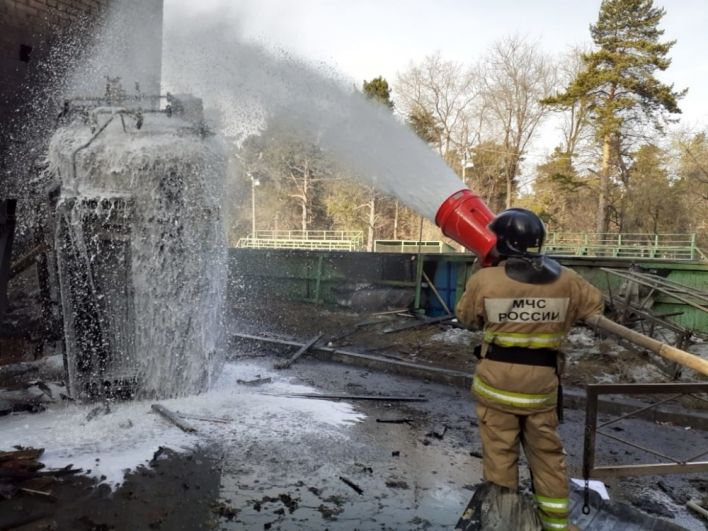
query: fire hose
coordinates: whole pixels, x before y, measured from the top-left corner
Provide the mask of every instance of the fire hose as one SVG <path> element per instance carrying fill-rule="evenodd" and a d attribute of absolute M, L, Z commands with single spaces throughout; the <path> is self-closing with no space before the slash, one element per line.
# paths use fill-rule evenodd
<path fill-rule="evenodd" d="M 588 325 L 599 328 L 625 339 L 629 341 L 669 360 L 691 369 L 708 377 L 708 360 L 682 350 L 642 334 L 618 324 L 613 321 L 599 314 L 588 317 L 584 322 Z"/>

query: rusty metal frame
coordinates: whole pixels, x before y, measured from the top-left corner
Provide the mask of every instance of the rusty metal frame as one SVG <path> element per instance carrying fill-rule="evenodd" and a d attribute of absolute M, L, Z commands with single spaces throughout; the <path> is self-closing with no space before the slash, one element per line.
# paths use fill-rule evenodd
<path fill-rule="evenodd" d="M 708 448 L 699 454 L 685 458 L 676 458 L 605 432 L 600 429 L 624 419 L 687 395 L 699 400 L 708 402 L 705 398 L 697 395 L 708 393 L 708 383 L 658 383 L 656 384 L 592 384 L 587 386 L 585 430 L 584 435 L 583 470 L 584 479 L 618 476 L 659 475 L 682 473 L 708 473 L 708 460 L 696 461 L 708 454 Z M 598 434 L 653 455 L 662 458 L 663 462 L 635 465 L 595 466 L 596 437 Z M 598 397 L 603 394 L 669 394 L 669 397 L 638 409 L 598 425 Z"/>
<path fill-rule="evenodd" d="M 3 317 L 7 307 L 7 287 L 10 276 L 10 263 L 14 236 L 16 203 L 16 199 L 7 199 L 5 200 L 0 200 L 0 321 Z"/>

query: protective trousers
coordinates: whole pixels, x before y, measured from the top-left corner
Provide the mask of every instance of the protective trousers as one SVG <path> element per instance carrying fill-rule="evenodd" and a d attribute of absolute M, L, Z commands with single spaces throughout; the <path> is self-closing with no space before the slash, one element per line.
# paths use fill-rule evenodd
<path fill-rule="evenodd" d="M 484 480 L 514 490 L 518 487 L 519 474 L 518 469 L 519 445 L 522 444 L 532 475 L 535 498 L 544 530 L 568 530 L 568 502 L 569 490 L 564 450 L 556 429 L 558 424 L 557 415 L 554 410 L 542 412 L 530 412 L 524 415 L 513 414 L 489 407 L 478 403 L 476 407 L 483 450 Z"/>

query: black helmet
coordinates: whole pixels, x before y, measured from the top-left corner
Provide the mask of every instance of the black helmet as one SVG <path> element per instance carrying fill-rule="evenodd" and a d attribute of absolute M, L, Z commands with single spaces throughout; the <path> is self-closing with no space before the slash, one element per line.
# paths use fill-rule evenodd
<path fill-rule="evenodd" d="M 539 256 L 545 237 L 545 228 L 541 219 L 534 213 L 528 210 L 520 208 L 510 208 L 500 213 L 489 225 L 489 229 L 495 233 L 497 237 L 496 248 L 500 256 Z M 538 253 L 529 253 L 528 248 L 538 248 Z"/>

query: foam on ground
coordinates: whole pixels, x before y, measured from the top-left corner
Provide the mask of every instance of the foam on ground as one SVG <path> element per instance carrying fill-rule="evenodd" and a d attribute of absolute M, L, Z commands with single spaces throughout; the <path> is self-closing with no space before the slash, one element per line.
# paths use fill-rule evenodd
<path fill-rule="evenodd" d="M 188 451 L 198 446 L 227 441 L 232 444 L 257 440 L 287 439 L 296 444 L 299 438 L 315 432 L 346 438 L 346 427 L 365 418 L 348 403 L 277 396 L 296 393 L 310 393 L 316 391 L 310 387 L 297 384 L 293 379 L 283 374 L 253 363 L 227 363 L 213 389 L 204 394 L 156 402 L 172 410 L 187 414 L 231 419 L 228 424 L 186 420 L 199 430 L 196 434 L 186 433 L 151 411 L 151 401 L 113 403 L 109 414 L 100 414 L 87 422 L 87 415 L 98 405 L 54 404 L 44 413 L 13 415 L 0 420 L 0 451 L 10 450 L 16 445 L 46 448 L 41 461 L 49 468 L 63 467 L 70 464 L 88 471 L 90 475 L 114 487 L 122 483 L 127 472 L 147 463 L 161 445 L 177 451 Z M 238 384 L 237 379 L 248 381 L 257 378 L 271 378 L 273 382 L 255 387 Z"/>

